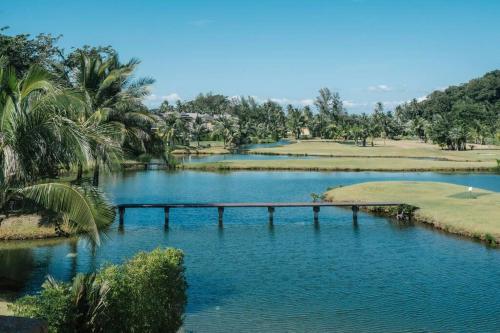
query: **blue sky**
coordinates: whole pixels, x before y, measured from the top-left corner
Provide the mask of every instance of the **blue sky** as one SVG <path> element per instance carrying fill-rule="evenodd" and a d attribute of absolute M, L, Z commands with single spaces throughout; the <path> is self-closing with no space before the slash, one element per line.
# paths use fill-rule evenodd
<path fill-rule="evenodd" d="M 156 80 L 148 104 L 157 105 L 164 99 L 189 99 L 201 92 L 221 93 L 230 96 L 250 95 L 262 100 L 271 98 L 283 103 L 307 104 L 316 96 L 319 88 L 327 87 L 339 92 L 350 112 L 369 112 L 377 101 L 383 101 L 389 110 L 402 101 L 424 96 L 433 90 L 468 81 L 500 66 L 500 0 L 308 0 L 214 1 L 176 0 L 122 1 L 0 0 L 0 26 L 9 25 L 9 34 L 28 33 L 35 35 L 42 32 L 64 35 L 60 45 L 68 49 L 84 45 L 111 45 L 119 51 L 122 61 L 135 56 L 142 60 L 138 76 L 153 76 Z"/>

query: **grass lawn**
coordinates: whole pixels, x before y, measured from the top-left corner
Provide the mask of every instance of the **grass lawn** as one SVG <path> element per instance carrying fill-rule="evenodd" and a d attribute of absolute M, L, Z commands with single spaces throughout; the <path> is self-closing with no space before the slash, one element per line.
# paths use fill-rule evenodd
<path fill-rule="evenodd" d="M 411 140 L 385 140 L 375 140 L 375 147 L 371 147 L 369 142 L 367 147 L 356 146 L 353 142 L 348 142 L 344 143 L 331 141 L 300 141 L 287 145 L 269 148 L 258 148 L 251 150 L 252 153 L 267 154 L 290 155 L 310 155 L 344 157 L 412 157 L 442 159 L 458 161 L 491 161 L 496 162 L 496 159 L 500 159 L 500 146 L 485 146 L 475 145 L 475 150 L 459 151 L 452 151 L 442 150 L 439 146 Z"/>
<path fill-rule="evenodd" d="M 57 237 L 54 226 L 40 226 L 41 216 L 34 214 L 24 214 L 26 215 L 15 216 L 11 216 L 3 220 L 0 225 L 0 240 L 16 240 L 39 239 L 43 239 Z M 63 227 L 66 232 L 70 230 L 67 228 Z"/>
<path fill-rule="evenodd" d="M 182 164 L 181 168 L 189 169 L 212 170 L 294 170 L 317 171 L 490 171 L 496 168 L 496 161 L 476 161 L 472 162 L 458 161 L 448 161 L 405 158 L 368 158 L 347 157 L 343 158 L 329 158 L 285 160 L 231 160 L 219 162 Z"/>
<path fill-rule="evenodd" d="M 494 240 L 500 245 L 500 193 L 492 192 L 480 189 L 473 189 L 472 196 L 468 192 L 467 187 L 447 183 L 429 182 L 401 182 L 371 182 L 336 188 L 326 193 L 326 200 L 367 202 L 368 201 L 400 201 L 420 208 L 415 212 L 415 220 L 426 223 L 449 232 L 490 241 Z"/>
<path fill-rule="evenodd" d="M 7 308 L 9 304 L 10 304 L 14 301 L 15 297 L 14 294 L 6 293 L 0 293 L 0 315 L 8 316 L 9 315 L 13 315 L 13 313 Z"/>
<path fill-rule="evenodd" d="M 176 149 L 171 152 L 174 154 L 182 155 L 187 154 L 229 154 L 230 150 L 224 147 L 223 141 L 200 141 L 200 147 L 197 142 L 190 142 L 190 147 L 180 148 Z"/>

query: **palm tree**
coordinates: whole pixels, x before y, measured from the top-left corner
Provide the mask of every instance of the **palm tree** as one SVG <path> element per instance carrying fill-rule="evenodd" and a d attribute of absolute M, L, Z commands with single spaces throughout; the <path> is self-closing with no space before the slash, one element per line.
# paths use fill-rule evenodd
<path fill-rule="evenodd" d="M 136 58 L 125 64 L 120 63 L 117 55 L 113 54 L 104 59 L 99 53 L 90 53 L 80 52 L 78 67 L 74 70 L 73 81 L 74 85 L 83 95 L 87 105 L 86 110 L 79 119 L 80 123 L 84 124 L 88 130 L 97 134 L 94 138 L 100 137 L 101 140 L 92 140 L 91 148 L 94 165 L 93 185 L 98 187 L 99 177 L 99 171 L 101 166 L 109 168 L 121 158 L 121 145 L 126 142 L 131 145 L 136 145 L 140 141 L 140 148 L 144 148 L 143 142 L 148 138 L 145 131 L 138 125 L 153 124 L 157 119 L 144 110 L 140 109 L 142 98 L 149 93 L 148 86 L 154 82 L 151 78 L 145 78 L 133 81 L 132 76 L 139 62 Z M 108 139 L 102 140 L 103 136 Z"/>
<path fill-rule="evenodd" d="M 69 184 L 49 182 L 43 183 L 40 179 L 55 176 L 61 166 L 69 167 L 74 165 L 87 163 L 90 157 L 89 141 L 83 128 L 71 120 L 80 110 L 81 104 L 71 91 L 65 91 L 53 85 L 50 74 L 38 67 L 32 67 L 22 79 L 18 79 L 13 69 L 5 66 L 0 57 L 0 207 L 4 207 L 13 198 L 19 196 L 32 200 L 37 204 L 56 213 L 72 227 L 78 231 L 87 233 L 95 243 L 99 244 L 99 229 L 113 221 L 114 211 L 101 194 L 89 188 L 76 187 Z"/>
<path fill-rule="evenodd" d="M 215 125 L 214 134 L 221 136 L 223 140 L 224 146 L 231 145 L 239 136 L 239 129 L 235 121 L 232 117 L 225 115 L 221 115 L 217 120 Z"/>
<path fill-rule="evenodd" d="M 204 135 L 208 133 L 208 129 L 202 118 L 198 115 L 197 116 L 194 120 L 192 127 L 192 131 L 191 131 L 193 136 L 197 142 L 197 145 L 199 148 L 200 144 L 200 140 Z"/>
<path fill-rule="evenodd" d="M 301 132 L 303 127 L 305 127 L 305 117 L 303 113 L 299 109 L 295 108 L 291 105 L 288 105 L 287 110 L 287 115 L 288 119 L 287 120 L 288 126 L 294 135 L 296 139 L 300 139 Z"/>
<path fill-rule="evenodd" d="M 175 113 L 168 114 L 164 120 L 162 121 L 158 131 L 157 132 L 158 137 L 162 140 L 167 147 L 168 150 L 173 150 L 176 144 L 183 144 L 187 141 L 189 134 L 189 129 L 188 122 L 180 116 L 179 112 L 173 112 Z"/>

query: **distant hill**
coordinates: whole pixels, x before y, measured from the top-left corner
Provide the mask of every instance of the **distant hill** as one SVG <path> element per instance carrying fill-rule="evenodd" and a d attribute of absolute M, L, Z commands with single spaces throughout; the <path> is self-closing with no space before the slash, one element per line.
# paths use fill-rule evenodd
<path fill-rule="evenodd" d="M 419 137 L 425 140 L 430 139 L 437 143 L 452 149 L 465 150 L 467 142 L 484 143 L 498 140 L 498 134 L 500 126 L 500 70 L 494 70 L 481 77 L 457 86 L 451 86 L 443 91 L 435 91 L 421 101 L 414 100 L 399 106 L 395 110 L 398 118 L 404 123 L 408 124 Z"/>

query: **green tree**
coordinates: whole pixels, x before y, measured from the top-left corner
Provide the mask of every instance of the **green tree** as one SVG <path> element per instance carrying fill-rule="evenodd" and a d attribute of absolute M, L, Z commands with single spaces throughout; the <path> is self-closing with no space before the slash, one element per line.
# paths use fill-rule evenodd
<path fill-rule="evenodd" d="M 13 197 L 20 195 L 55 213 L 78 231 L 87 233 L 95 243 L 99 244 L 99 235 L 98 230 L 110 224 L 114 218 L 114 209 L 107 203 L 102 194 L 94 190 L 54 182 L 40 183 L 41 178 L 48 178 L 56 176 L 59 168 L 63 166 L 68 168 L 77 164 L 86 163 L 91 157 L 88 132 L 78 124 L 71 120 L 81 104 L 71 93 L 54 85 L 49 74 L 39 67 L 32 67 L 22 78 L 18 80 L 15 70 L 0 59 L 0 122 L 0 183 L 2 196 L 0 203 L 1 208 Z"/>
<path fill-rule="evenodd" d="M 99 53 L 88 53 L 80 51 L 77 55 L 79 61 L 77 66 L 74 70 L 74 75 L 73 85 L 83 94 L 86 108 L 81 114 L 79 121 L 86 126 L 88 130 L 98 134 L 102 140 L 93 140 L 91 146 L 94 163 L 93 167 L 94 171 L 93 180 L 94 186 L 98 186 L 100 166 L 110 167 L 121 159 L 121 144 L 127 142 L 132 145 L 147 139 L 145 133 L 138 124 L 152 124 L 157 120 L 146 111 L 140 109 L 141 101 L 148 93 L 148 87 L 154 80 L 147 78 L 140 79 L 133 81 L 132 77 L 139 62 L 136 58 L 125 64 L 120 63 L 116 54 L 105 58 Z"/>
<path fill-rule="evenodd" d="M 199 148 L 201 138 L 208 133 L 208 129 L 202 118 L 198 115 L 197 115 L 192 125 L 192 134 L 193 138 L 197 141 L 197 145 Z"/>
<path fill-rule="evenodd" d="M 300 139 L 302 128 L 304 128 L 306 123 L 304 114 L 299 109 L 292 106 L 293 105 L 288 105 L 287 108 L 287 123 L 288 127 L 295 137 L 295 139 Z"/>

